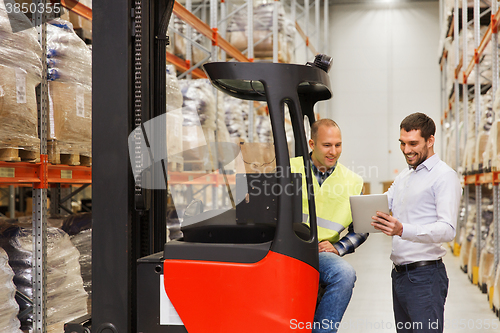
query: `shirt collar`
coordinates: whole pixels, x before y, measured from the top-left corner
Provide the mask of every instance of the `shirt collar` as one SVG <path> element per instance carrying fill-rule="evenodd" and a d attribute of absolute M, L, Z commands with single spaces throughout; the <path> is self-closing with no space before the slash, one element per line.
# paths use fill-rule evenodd
<path fill-rule="evenodd" d="M 435 153 L 430 157 L 428 158 L 423 162 L 419 165 L 417 167 L 414 171 L 418 171 L 425 167 L 426 169 L 430 171 L 440 160 L 440 159 L 437 153 Z M 409 166 L 410 169 L 413 169 L 411 168 L 413 167 Z"/>
<path fill-rule="evenodd" d="M 315 165 L 312 159 L 312 153 L 310 153 L 310 158 L 313 171 L 315 175 L 325 175 L 325 179 L 332 174 L 335 169 L 337 165 L 338 161 L 336 161 L 335 165 L 331 168 L 329 169 L 325 172 L 320 171 Z"/>

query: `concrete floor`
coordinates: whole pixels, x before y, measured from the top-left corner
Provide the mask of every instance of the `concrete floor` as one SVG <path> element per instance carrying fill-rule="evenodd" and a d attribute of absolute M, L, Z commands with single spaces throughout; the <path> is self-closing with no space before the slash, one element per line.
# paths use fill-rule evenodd
<path fill-rule="evenodd" d="M 396 332 L 392 308 L 392 296 L 390 275 L 392 264 L 389 258 L 391 250 L 391 238 L 382 234 L 372 234 L 365 243 L 352 254 L 345 257 L 357 271 L 357 280 L 352 299 L 342 321 L 339 332 L 344 333 L 353 332 L 357 333 L 380 332 L 387 333 Z M 445 308 L 445 333 L 493 332 L 500 332 L 500 321 L 490 309 L 486 294 L 482 294 L 477 286 L 471 284 L 466 274 L 460 269 L 459 258 L 454 256 L 450 252 L 443 258 L 445 263 L 450 281 L 449 292 Z"/>

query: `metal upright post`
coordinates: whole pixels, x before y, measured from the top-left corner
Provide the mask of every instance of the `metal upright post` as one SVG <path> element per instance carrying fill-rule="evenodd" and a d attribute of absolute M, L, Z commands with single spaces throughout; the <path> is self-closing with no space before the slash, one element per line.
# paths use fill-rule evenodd
<path fill-rule="evenodd" d="M 304 0 L 304 23 L 305 21 L 304 28 L 304 32 L 307 38 L 309 37 L 309 6 L 310 8 L 309 0 Z M 305 59 L 306 59 L 310 58 L 307 56 L 309 55 L 308 50 L 308 46 L 306 42 L 305 47 Z"/>
<path fill-rule="evenodd" d="M 293 23 L 294 27 L 295 26 L 297 18 L 297 0 L 292 0 L 291 3 L 291 19 Z M 296 29 L 293 29 L 293 35 L 292 33 L 293 39 L 292 37 L 293 43 L 295 45 L 296 41 Z M 296 50 L 295 46 L 293 48 L 293 58 L 295 62 L 295 55 L 296 57 L 295 50 Z M 328 0 L 324 0 L 326 1 Z"/>
<path fill-rule="evenodd" d="M 328 40 L 329 36 L 329 0 L 324 0 L 324 27 L 323 38 L 324 42 L 323 43 L 324 47 L 322 49 L 325 54 L 329 54 L 328 46 L 329 46 Z"/>
<path fill-rule="evenodd" d="M 468 125 L 468 106 L 469 92 L 468 88 L 467 79 L 464 74 L 463 83 L 463 94 L 462 98 L 463 104 L 463 144 L 461 137 L 457 149 L 458 155 L 459 152 L 460 145 L 462 142 L 464 149 L 467 141 Z M 468 40 L 467 36 L 468 26 L 468 14 L 467 10 L 463 10 L 462 13 L 463 45 L 463 67 L 466 68 L 468 61 L 467 46 Z M 463 8 L 467 8 L 467 0 L 463 0 L 462 3 Z M 456 132 L 457 137 L 459 137 L 458 132 Z"/>
<path fill-rule="evenodd" d="M 186 25 L 186 36 L 188 36 L 189 37 L 185 40 L 186 42 L 186 62 L 188 62 L 189 66 L 193 66 L 192 42 L 193 34 L 191 25 L 187 24 Z M 190 12 L 192 12 L 192 0 L 186 0 L 186 9 Z M 190 73 L 188 73 L 186 77 L 187 79 L 191 79 L 192 77 L 191 71 Z"/>
<path fill-rule="evenodd" d="M 320 20 L 320 0 L 315 0 L 315 23 L 316 43 L 316 47 L 318 48 L 318 52 L 321 48 L 320 47 L 321 40 L 320 25 L 321 18 Z"/>
<path fill-rule="evenodd" d="M 493 222 L 494 224 L 494 249 L 495 247 L 494 254 L 494 267 L 493 272 L 496 272 L 496 267 L 497 269 L 500 259 L 500 241 L 499 236 L 500 238 L 499 222 L 500 204 L 499 191 L 499 187 L 496 183 L 493 188 L 494 216 Z"/>
<path fill-rule="evenodd" d="M 475 137 L 478 138 L 478 131 L 481 118 L 481 105 L 480 101 L 481 97 L 480 70 L 479 60 L 477 56 L 478 55 L 474 55 L 475 63 L 475 86 L 474 90 L 475 94 L 475 121 Z M 476 201 L 478 205 L 477 216 L 477 265 L 479 265 L 480 253 L 482 248 L 481 235 L 482 214 L 481 207 L 481 185 L 477 185 L 476 190 Z M 480 39 L 480 0 L 474 0 L 474 36 L 475 50 L 479 49 Z"/>
<path fill-rule="evenodd" d="M 279 44 L 278 43 L 278 35 L 279 31 L 278 24 L 278 16 L 279 4 L 279 0 L 275 0 L 274 2 L 273 15 L 273 31 L 272 29 L 273 35 L 273 62 L 275 63 L 279 62 L 278 51 Z"/>
<path fill-rule="evenodd" d="M 493 187 L 493 191 L 494 215 L 493 224 L 494 222 L 494 232 L 495 230 L 494 239 L 495 250 L 494 253 L 495 258 L 494 267 L 495 269 L 492 271 L 496 272 L 496 268 L 498 265 L 500 258 L 500 236 L 499 207 L 500 203 L 499 196 L 499 187 L 498 183 L 494 183 Z M 491 43 L 492 51 L 492 97 L 492 105 L 494 105 L 496 92 L 498 88 L 499 84 L 499 63 L 498 59 L 499 55 L 497 44 L 498 46 L 498 32 L 495 26 L 492 32 L 492 39 Z M 494 15 L 498 12 L 498 2 L 493 0 L 491 10 Z M 495 16 L 495 21 L 499 19 Z"/>
<path fill-rule="evenodd" d="M 220 28 L 221 26 L 220 32 L 220 36 L 226 39 L 227 23 L 227 4 L 225 0 L 221 0 L 221 17 Z M 226 60 L 227 62 L 227 55 L 225 51 L 221 49 L 221 61 L 225 62 Z"/>
<path fill-rule="evenodd" d="M 459 150 L 458 125 L 459 101 L 459 85 L 458 78 L 455 74 L 454 87 L 454 93 L 455 97 L 454 106 L 454 115 L 456 135 L 457 138 L 456 143 L 456 154 L 455 158 L 457 167 L 459 164 Z M 454 30 L 455 52 L 455 60 L 454 67 L 457 68 L 459 64 L 460 60 L 459 47 L 459 26 L 458 21 L 459 13 L 458 11 L 459 1 L 455 0 L 454 19 Z"/>
<path fill-rule="evenodd" d="M 247 56 L 250 61 L 254 61 L 254 37 L 253 32 L 254 28 L 254 14 L 253 1 L 247 1 L 247 39 L 248 37 L 247 44 Z"/>
<path fill-rule="evenodd" d="M 474 284 L 477 284 L 477 280 L 478 276 L 479 266 L 481 247 L 481 235 L 482 213 L 481 215 L 482 209 L 482 188 L 480 184 L 476 184 L 475 188 L 476 200 L 476 239 L 476 266 L 473 267 L 472 275 Z"/>
<path fill-rule="evenodd" d="M 253 33 L 254 19 L 253 15 L 254 11 L 253 5 L 253 1 L 247 1 L 247 31 L 248 43 L 247 52 L 247 56 L 252 62 L 254 59 L 254 45 L 253 41 L 254 37 Z M 248 141 L 253 143 L 254 139 L 254 128 L 255 118 L 253 101 L 248 101 Z"/>
<path fill-rule="evenodd" d="M 46 289 L 47 283 L 47 269 L 46 265 L 47 261 L 47 191 L 46 176 L 47 154 L 47 105 L 48 88 L 46 72 L 47 72 L 47 54 L 46 13 L 37 11 L 34 15 L 34 21 L 38 34 L 38 38 L 42 51 L 42 82 L 37 88 L 37 93 L 40 146 L 40 156 L 42 167 L 46 172 L 40 175 L 41 181 L 40 185 L 33 188 L 33 212 L 32 217 L 33 247 L 32 270 L 33 298 L 33 333 L 45 333 L 47 330 L 47 293 Z M 46 0 L 35 0 L 36 8 L 46 8 Z"/>

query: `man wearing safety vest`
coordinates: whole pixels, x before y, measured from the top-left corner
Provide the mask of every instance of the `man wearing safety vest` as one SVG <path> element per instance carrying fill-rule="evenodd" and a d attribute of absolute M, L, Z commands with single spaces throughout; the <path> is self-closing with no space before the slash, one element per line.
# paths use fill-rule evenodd
<path fill-rule="evenodd" d="M 356 273 L 352 266 L 340 257 L 348 253 L 351 253 L 366 240 L 369 234 L 356 234 L 353 230 L 349 199 L 350 195 L 359 195 L 362 190 L 363 182 L 362 178 L 338 162 L 342 149 L 342 138 L 339 126 L 332 119 L 321 119 L 311 125 L 311 138 L 308 143 L 312 151 L 310 155 L 313 175 L 313 180 L 318 229 L 320 285 L 325 286 L 325 292 L 316 310 L 312 332 L 337 332 L 341 320 L 351 298 L 356 278 Z M 292 173 L 302 173 L 303 182 L 306 185 L 303 157 L 298 157 L 290 159 Z M 308 205 L 306 188 L 303 186 L 303 221 L 308 223 Z M 348 229 L 347 235 L 340 240 L 340 234 L 344 229 Z"/>

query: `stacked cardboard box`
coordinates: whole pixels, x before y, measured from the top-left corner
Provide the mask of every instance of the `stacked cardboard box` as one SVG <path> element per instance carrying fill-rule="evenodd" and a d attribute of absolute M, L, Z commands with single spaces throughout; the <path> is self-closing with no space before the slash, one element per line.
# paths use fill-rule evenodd
<path fill-rule="evenodd" d="M 15 4 L 14 0 L 0 0 L 0 160 L 18 161 L 23 153 L 29 152 L 27 159 L 32 160 L 39 154 L 39 142 L 37 129 L 38 119 L 35 88 L 41 80 L 42 64 L 40 60 L 41 54 L 41 48 L 38 42 L 37 33 L 26 16 L 22 13 L 6 13 L 6 6 Z"/>
<path fill-rule="evenodd" d="M 49 94 L 49 127 L 48 136 L 49 158 L 50 162 L 55 164 L 62 163 L 71 165 L 90 164 L 91 148 L 91 53 L 87 46 L 74 32 L 71 23 L 60 19 L 52 20 L 47 27 L 48 62 Z"/>

